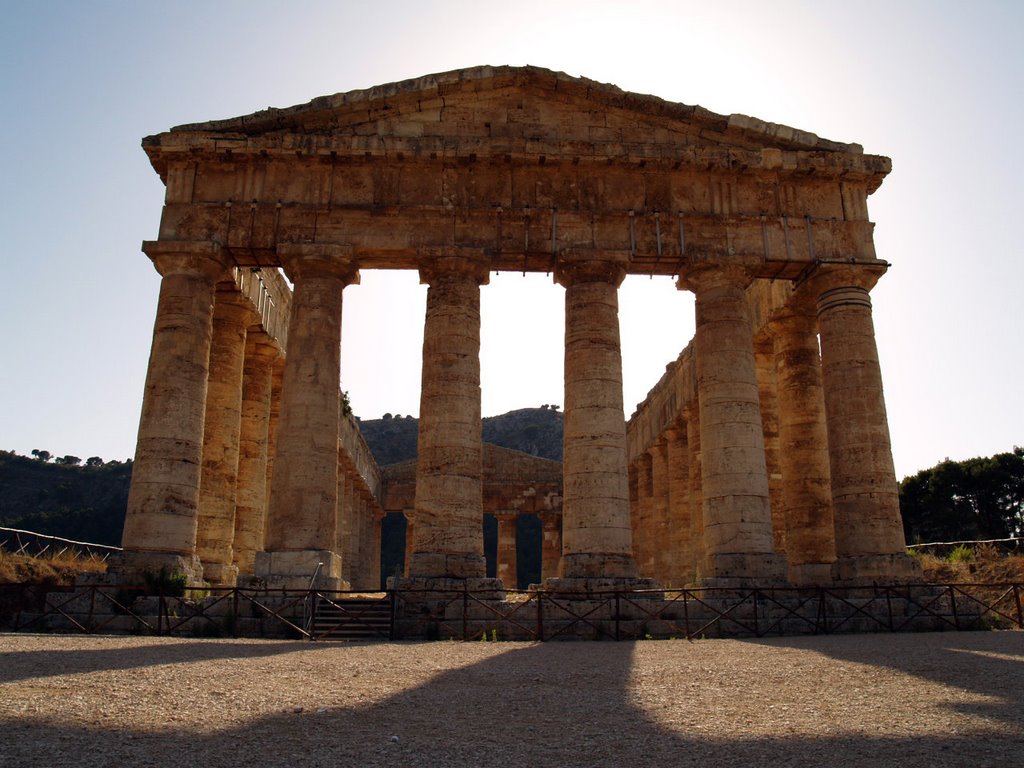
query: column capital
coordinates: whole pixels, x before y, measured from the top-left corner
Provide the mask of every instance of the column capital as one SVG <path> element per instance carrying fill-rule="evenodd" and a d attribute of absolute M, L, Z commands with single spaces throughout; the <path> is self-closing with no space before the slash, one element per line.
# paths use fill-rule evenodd
<path fill-rule="evenodd" d="M 754 272 L 749 266 L 742 264 L 715 265 L 698 263 L 688 267 L 678 276 L 677 285 L 678 290 L 686 290 L 697 293 L 718 287 L 727 286 L 746 289 L 754 279 Z"/>
<path fill-rule="evenodd" d="M 420 283 L 430 285 L 440 280 L 454 278 L 474 280 L 477 285 L 485 285 L 489 283 L 490 259 L 483 249 L 460 247 L 440 247 L 438 248 L 423 248 L 418 251 Z"/>
<path fill-rule="evenodd" d="M 851 288 L 864 292 L 870 291 L 885 272 L 889 265 L 883 262 L 868 264 L 820 264 L 794 288 L 797 294 L 805 293 L 810 301 L 817 301 L 819 305 L 824 296 L 833 291 Z"/>
<path fill-rule="evenodd" d="M 143 241 L 142 250 L 151 259 L 161 276 L 180 274 L 201 277 L 213 283 L 230 277 L 229 273 L 232 262 L 222 244 L 211 241 L 157 241 Z"/>
<path fill-rule="evenodd" d="M 215 303 L 215 320 L 227 320 L 239 326 L 247 327 L 258 323 L 260 318 L 251 302 L 238 291 L 236 284 L 232 281 L 221 281 L 216 284 Z"/>
<path fill-rule="evenodd" d="M 247 336 L 246 359 L 259 360 L 269 364 L 275 363 L 283 354 L 279 344 L 258 325 L 254 324 L 249 327 Z"/>
<path fill-rule="evenodd" d="M 629 262 L 629 253 L 621 251 L 566 250 L 558 255 L 554 273 L 555 282 L 565 287 L 578 283 L 603 282 L 618 287 L 622 282 L 626 274 Z"/>
<path fill-rule="evenodd" d="M 348 245 L 309 243 L 279 243 L 276 250 L 282 266 L 289 279 L 294 283 L 303 278 L 338 278 L 346 285 L 359 283 L 358 266 L 354 259 L 354 248 Z"/>

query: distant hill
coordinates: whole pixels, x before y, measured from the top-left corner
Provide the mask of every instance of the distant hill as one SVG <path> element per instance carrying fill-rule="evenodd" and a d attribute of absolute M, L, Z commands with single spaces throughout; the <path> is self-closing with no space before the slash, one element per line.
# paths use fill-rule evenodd
<path fill-rule="evenodd" d="M 132 462 L 105 462 L 95 457 L 88 459 L 88 467 L 77 463 L 61 463 L 75 457 L 52 457 L 44 451 L 45 459 L 22 456 L 9 451 L 0 451 L 0 525 L 99 544 L 120 545 L 132 468 Z M 563 416 L 559 411 L 548 407 L 522 409 L 483 419 L 483 437 L 485 441 L 540 457 L 561 461 Z M 416 458 L 418 420 L 411 417 L 395 417 L 387 414 L 383 419 L 361 421 L 360 425 L 366 440 L 378 463 L 384 465 Z"/>
<path fill-rule="evenodd" d="M 562 461 L 563 413 L 549 407 L 513 410 L 503 415 L 483 418 L 483 441 L 543 458 Z M 360 420 L 360 427 L 363 435 L 378 463 L 383 466 L 415 458 L 417 453 L 418 419 L 408 416 L 394 416 L 386 413 L 382 419 Z"/>
<path fill-rule="evenodd" d="M 120 545 L 132 467 L 132 462 L 102 462 L 98 459 L 89 459 L 93 466 L 52 463 L 0 450 L 0 525 L 97 544 Z"/>

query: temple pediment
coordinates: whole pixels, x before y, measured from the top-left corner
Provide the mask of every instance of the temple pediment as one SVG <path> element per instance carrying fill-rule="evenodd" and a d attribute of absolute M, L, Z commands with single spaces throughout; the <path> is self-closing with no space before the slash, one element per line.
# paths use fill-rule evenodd
<path fill-rule="evenodd" d="M 814 153 L 822 166 L 827 156 L 846 156 L 843 166 L 871 174 L 888 171 L 886 158 L 864 156 L 861 146 L 822 139 L 812 133 L 738 114 L 720 115 L 703 108 L 621 90 L 615 86 L 534 67 L 495 67 L 483 66 L 422 77 L 381 86 L 322 97 L 290 108 L 271 108 L 245 116 L 179 126 L 143 141 L 156 169 L 162 172 L 165 154 L 183 150 L 234 153 L 300 152 L 326 155 L 398 153 L 462 159 L 503 158 L 544 155 L 548 162 L 570 157 L 574 162 L 612 158 L 627 161 L 779 167 L 798 159 L 781 157 L 781 153 Z"/>

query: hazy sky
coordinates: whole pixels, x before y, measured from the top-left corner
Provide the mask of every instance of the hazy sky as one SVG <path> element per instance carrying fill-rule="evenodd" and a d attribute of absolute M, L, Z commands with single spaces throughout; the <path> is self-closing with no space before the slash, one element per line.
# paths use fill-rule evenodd
<path fill-rule="evenodd" d="M 872 293 L 897 473 L 901 477 L 944 459 L 986 455 L 1024 444 L 1022 294 L 1024 256 L 1009 226 L 1022 214 L 1024 2 L 707 2 L 310 2 L 61 2 L 0 0 L 0 134 L 5 153 L 0 172 L 0 225 L 4 289 L 0 317 L 7 344 L 0 366 L 0 449 L 123 459 L 132 456 L 160 279 L 139 246 L 156 236 L 164 189 L 140 147 L 140 138 L 183 124 L 301 103 L 314 97 L 480 64 L 536 65 L 727 114 L 737 112 L 793 126 L 893 158 L 893 172 L 869 202 L 878 255 L 894 265 Z M 345 290 L 342 381 L 357 415 L 417 414 L 424 292 L 413 273 L 363 272 L 362 284 Z M 562 401 L 562 289 L 543 276 L 500 275 L 483 288 L 483 414 Z M 627 417 L 694 333 L 692 295 L 675 290 L 671 280 L 630 277 L 620 292 Z"/>

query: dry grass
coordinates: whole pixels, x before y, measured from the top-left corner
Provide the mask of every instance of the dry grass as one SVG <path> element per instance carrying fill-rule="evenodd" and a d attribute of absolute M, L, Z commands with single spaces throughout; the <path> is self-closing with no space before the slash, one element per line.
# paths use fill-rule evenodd
<path fill-rule="evenodd" d="M 92 556 L 81 556 L 76 553 L 68 552 L 41 557 L 13 554 L 0 550 L 0 584 L 19 583 L 30 583 L 63 586 L 71 585 L 79 574 L 106 572 L 106 563 L 102 559 Z"/>
<path fill-rule="evenodd" d="M 928 552 L 914 553 L 923 568 L 925 580 L 934 583 L 1024 583 L 1024 555 L 1018 554 L 1005 555 L 996 547 L 990 544 L 982 544 L 973 548 L 959 547 L 943 557 Z"/>

